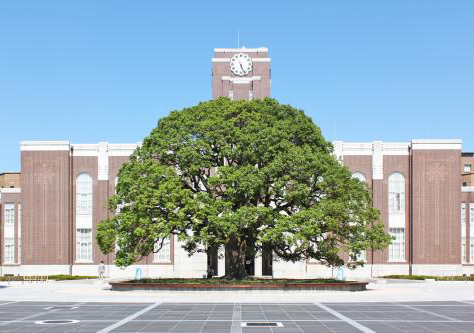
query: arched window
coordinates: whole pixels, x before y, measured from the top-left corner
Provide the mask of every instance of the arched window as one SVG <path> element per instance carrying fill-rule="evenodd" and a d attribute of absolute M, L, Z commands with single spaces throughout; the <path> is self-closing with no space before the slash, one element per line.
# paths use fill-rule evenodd
<path fill-rule="evenodd" d="M 388 179 L 389 204 L 389 213 L 405 213 L 405 178 L 402 173 L 397 172 L 390 175 Z"/>
<path fill-rule="evenodd" d="M 118 176 L 116 176 L 114 182 L 114 193 L 116 196 L 117 192 Z M 120 248 L 118 244 L 117 238 L 116 237 L 115 246 L 115 253 L 116 255 Z M 115 211 L 116 214 L 120 213 L 121 207 L 121 205 L 118 205 Z"/>
<path fill-rule="evenodd" d="M 394 262 L 405 262 L 405 181 L 405 177 L 400 172 L 395 172 L 389 176 L 388 181 L 389 229 L 389 233 L 394 238 L 388 250 L 388 260 Z"/>
<path fill-rule="evenodd" d="M 352 174 L 352 178 L 358 179 L 360 181 L 366 183 L 366 179 L 364 175 L 360 172 L 357 171 Z M 357 261 L 364 261 L 365 263 L 367 255 L 366 254 L 366 250 L 362 250 L 357 256 Z"/>
<path fill-rule="evenodd" d="M 8 203 L 4 205 L 4 236 L 3 234 L 4 262 L 6 264 L 14 264 L 15 260 L 15 240 L 14 236 L 15 220 L 15 203 Z"/>
<path fill-rule="evenodd" d="M 162 245 L 161 249 L 158 251 L 158 249 L 161 244 L 161 239 L 156 242 L 158 243 L 155 243 L 155 249 L 156 253 L 154 253 L 154 257 L 153 261 L 156 263 L 167 263 L 171 262 L 171 243 L 170 238 L 165 238 Z"/>
<path fill-rule="evenodd" d="M 473 264 L 474 262 L 474 202 L 470 202 L 469 207 L 469 212 L 470 236 L 470 263 Z"/>
<path fill-rule="evenodd" d="M 92 178 L 86 173 L 81 173 L 76 180 L 76 214 L 81 215 L 92 215 Z"/>
<path fill-rule="evenodd" d="M 461 206 L 461 257 L 462 263 L 466 263 L 467 262 L 466 243 L 466 203 L 462 201 Z"/>
<path fill-rule="evenodd" d="M 92 192 L 93 186 L 92 177 L 86 173 L 80 173 L 76 179 L 76 262 L 92 262 Z"/>
<path fill-rule="evenodd" d="M 17 262 L 20 263 L 21 263 L 21 249 L 22 245 L 21 240 L 21 215 L 22 211 L 21 208 L 21 204 L 18 204 L 18 258 Z"/>
<path fill-rule="evenodd" d="M 364 175 L 360 172 L 354 172 L 352 175 L 352 177 L 357 179 L 362 182 L 366 182 L 366 179 Z"/>

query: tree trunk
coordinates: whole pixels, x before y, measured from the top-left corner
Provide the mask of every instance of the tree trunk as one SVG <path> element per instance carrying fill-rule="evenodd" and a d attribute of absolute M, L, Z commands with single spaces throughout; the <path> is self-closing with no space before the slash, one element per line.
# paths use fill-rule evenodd
<path fill-rule="evenodd" d="M 245 267 L 245 247 L 236 237 L 232 236 L 228 242 L 225 247 L 226 249 L 225 253 L 228 264 L 228 270 L 226 273 L 226 277 L 228 278 L 241 280 L 245 278 L 247 274 Z"/>

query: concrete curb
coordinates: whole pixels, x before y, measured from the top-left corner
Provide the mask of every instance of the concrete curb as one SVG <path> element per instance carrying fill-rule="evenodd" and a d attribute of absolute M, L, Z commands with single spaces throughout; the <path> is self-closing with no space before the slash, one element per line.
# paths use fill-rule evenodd
<path fill-rule="evenodd" d="M 217 284 L 177 284 L 143 283 L 138 283 L 127 281 L 121 282 L 110 282 L 111 289 L 115 291 L 147 290 L 168 291 L 222 291 L 243 292 L 247 293 L 251 292 L 268 291 L 322 291 L 326 290 L 331 291 L 362 291 L 367 290 L 367 285 L 369 282 L 352 281 L 337 283 L 305 284 L 285 284 L 239 285 Z"/>

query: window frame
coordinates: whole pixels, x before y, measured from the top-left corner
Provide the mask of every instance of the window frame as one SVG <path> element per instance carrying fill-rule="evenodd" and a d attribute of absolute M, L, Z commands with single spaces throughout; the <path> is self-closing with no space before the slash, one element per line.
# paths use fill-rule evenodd
<path fill-rule="evenodd" d="M 76 228 L 76 263 L 93 263 L 92 236 L 92 228 Z M 88 234 L 87 240 L 83 235 Z M 84 248 L 85 246 L 85 252 Z"/>
<path fill-rule="evenodd" d="M 395 236 L 395 240 L 394 238 L 389 246 L 387 254 L 388 262 L 395 262 L 402 263 L 406 262 L 406 241 L 405 228 L 401 228 L 398 227 L 394 228 L 389 228 L 389 232 L 390 236 Z M 395 251 L 395 245 L 399 245 L 399 249 L 398 254 L 402 254 L 402 256 L 396 256 L 394 255 Z M 404 238 L 397 237 L 397 235 L 402 235 L 403 237 Z"/>
<path fill-rule="evenodd" d="M 5 203 L 4 206 L 4 227 L 10 226 L 14 226 L 15 224 L 15 204 L 13 203 Z"/>
<path fill-rule="evenodd" d="M 461 214 L 460 218 L 461 238 L 461 263 L 466 265 L 467 261 L 467 242 L 466 244 L 467 239 L 467 235 L 466 228 L 467 230 L 466 219 L 466 215 L 467 205 L 465 202 L 461 202 Z"/>
<path fill-rule="evenodd" d="M 469 251 L 470 249 L 469 257 L 469 261 L 471 264 L 474 263 L 474 202 L 470 202 L 469 205 L 469 209 L 468 213 L 469 217 Z M 467 206 L 466 204 L 466 208 L 467 210 Z"/>
<path fill-rule="evenodd" d="M 21 258 L 22 242 L 22 237 L 21 233 L 22 229 L 22 208 L 21 203 L 19 203 L 17 204 L 18 214 L 17 220 L 18 228 L 18 238 L 17 236 L 18 242 L 18 256 L 17 261 L 20 265 L 21 262 Z"/>
<path fill-rule="evenodd" d="M 393 172 L 388 178 L 388 210 L 389 214 L 405 214 L 406 208 L 406 179 L 404 175 L 400 172 Z M 394 209 L 398 206 L 398 209 Z M 398 200 L 398 205 L 396 204 Z"/>
<path fill-rule="evenodd" d="M 10 265 L 15 264 L 15 241 L 14 237 L 6 237 L 4 238 L 3 247 L 4 251 L 3 260 L 4 265 Z"/>
<path fill-rule="evenodd" d="M 365 176 L 362 172 L 358 171 L 354 171 L 356 172 L 353 172 L 351 177 L 357 179 L 362 182 L 367 183 L 366 177 Z"/>
<path fill-rule="evenodd" d="M 93 197 L 94 185 L 93 178 L 86 172 L 82 172 L 77 175 L 75 185 L 75 196 L 76 200 L 75 205 L 75 223 L 76 221 L 75 230 L 75 263 L 93 263 L 94 254 L 93 245 Z M 78 225 L 78 219 L 87 220 L 85 224 Z M 87 233 L 88 234 L 87 239 L 83 235 Z"/>
<path fill-rule="evenodd" d="M 152 262 L 155 264 L 173 264 L 173 258 L 174 252 L 172 248 L 173 248 L 174 244 L 174 235 L 170 235 L 172 236 L 165 238 L 165 240 L 163 244 L 163 247 L 157 252 L 153 252 L 153 258 Z M 160 257 L 160 251 L 162 255 L 164 248 L 165 250 L 165 257 L 163 258 Z M 158 247 L 161 242 L 161 240 L 159 240 L 155 245 L 155 249 Z"/>

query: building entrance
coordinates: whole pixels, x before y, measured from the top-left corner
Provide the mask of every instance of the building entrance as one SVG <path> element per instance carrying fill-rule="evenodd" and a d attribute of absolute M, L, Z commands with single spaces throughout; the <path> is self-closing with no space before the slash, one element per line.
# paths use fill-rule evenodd
<path fill-rule="evenodd" d="M 265 247 L 262 250 L 262 275 L 265 276 L 273 276 L 273 265 L 272 267 L 273 259 L 273 254 L 271 248 Z"/>
<path fill-rule="evenodd" d="M 254 276 L 255 274 L 255 257 L 253 256 L 251 256 L 246 258 L 245 267 L 246 271 L 248 276 Z"/>
<path fill-rule="evenodd" d="M 216 247 L 212 247 L 207 250 L 207 276 L 210 277 L 214 276 L 218 276 L 219 272 L 218 271 L 218 248 Z"/>

